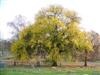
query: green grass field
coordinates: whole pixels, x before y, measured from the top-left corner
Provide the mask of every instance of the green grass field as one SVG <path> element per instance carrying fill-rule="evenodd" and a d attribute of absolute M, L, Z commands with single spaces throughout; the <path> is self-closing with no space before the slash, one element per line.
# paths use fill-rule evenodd
<path fill-rule="evenodd" d="M 32 68 L 34 69 L 30 68 L 11 68 L 1 69 L 0 71 L 0 75 L 100 75 L 100 69 L 92 68 L 52 68 L 48 67 L 50 68 Z"/>

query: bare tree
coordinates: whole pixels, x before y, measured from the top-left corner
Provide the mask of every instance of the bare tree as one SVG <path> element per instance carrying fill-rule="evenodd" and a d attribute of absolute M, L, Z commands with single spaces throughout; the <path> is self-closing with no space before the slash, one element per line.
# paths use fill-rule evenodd
<path fill-rule="evenodd" d="M 12 39 L 13 39 L 17 40 L 19 37 L 18 33 L 20 32 L 23 27 L 25 27 L 26 23 L 27 25 L 26 18 L 25 17 L 21 15 L 17 15 L 13 21 L 7 23 L 7 25 L 11 27 L 12 29 L 13 27 L 13 31 L 11 32 L 13 35 Z"/>

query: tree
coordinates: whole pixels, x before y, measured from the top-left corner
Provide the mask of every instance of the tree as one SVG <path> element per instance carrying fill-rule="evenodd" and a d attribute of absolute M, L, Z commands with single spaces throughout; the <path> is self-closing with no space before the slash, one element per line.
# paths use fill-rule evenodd
<path fill-rule="evenodd" d="M 42 25 L 42 23 L 44 24 L 45 20 L 47 24 L 44 25 L 48 25 L 53 26 L 51 27 L 52 29 L 51 33 L 49 29 L 48 32 L 47 33 L 49 36 L 50 41 L 51 45 L 50 43 L 51 47 L 49 48 L 50 50 L 50 59 L 51 59 L 53 63 L 53 67 L 55 65 L 56 67 L 57 63 L 57 59 L 58 60 L 60 55 L 62 54 L 60 53 L 64 51 L 61 51 L 66 49 L 68 53 L 68 49 L 64 46 L 67 46 L 68 40 L 67 38 L 66 40 L 66 38 L 68 34 L 66 31 L 68 25 L 71 24 L 72 24 L 73 21 L 79 23 L 79 17 L 77 17 L 76 13 L 73 11 L 71 11 L 67 10 L 67 11 L 63 8 L 60 6 L 51 6 L 51 7 L 40 11 L 37 15 L 36 20 L 36 24 L 37 22 Z M 42 20 L 43 22 L 41 23 Z M 50 28 L 46 28 L 48 29 Z"/>
<path fill-rule="evenodd" d="M 18 39 L 20 37 L 18 35 L 20 31 L 21 31 L 24 26 L 25 28 L 25 26 L 27 23 L 25 17 L 21 15 L 17 15 L 13 21 L 9 22 L 8 21 L 8 26 L 9 26 L 14 29 L 13 30 L 11 33 L 13 34 L 13 38 L 12 36 L 13 39 Z"/>
<path fill-rule="evenodd" d="M 92 31 L 90 32 L 89 32 L 92 44 L 93 44 L 93 47 L 94 51 L 90 53 L 90 57 L 89 55 L 90 59 L 88 60 L 93 61 L 99 60 L 100 56 L 100 35 L 97 33 L 93 31 Z"/>
<path fill-rule="evenodd" d="M 80 19 L 74 11 L 65 10 L 65 9 L 60 6 L 50 6 L 49 8 L 41 10 L 38 14 L 37 13 L 36 19 L 34 24 L 28 27 L 27 27 L 21 31 L 19 35 L 19 39 L 13 44 L 12 49 L 16 54 L 20 55 L 19 59 L 23 57 L 23 54 L 26 54 L 28 57 L 28 59 L 33 58 L 31 57 L 36 56 L 40 57 L 45 56 L 45 59 L 49 59 L 52 63 L 52 66 L 56 66 L 58 65 L 57 62 L 61 59 L 62 55 L 64 55 L 69 56 L 67 55 L 73 56 L 73 55 L 76 51 L 78 52 L 82 51 L 86 51 L 85 53 L 87 56 L 87 51 L 90 51 L 92 49 L 92 45 L 88 38 L 85 36 L 87 36 L 86 33 L 82 32 L 79 26 L 79 19 Z M 87 61 L 86 59 L 85 62 Z"/>
<path fill-rule="evenodd" d="M 91 41 L 91 39 L 88 33 L 84 32 L 81 33 L 83 34 L 79 34 L 83 36 L 80 37 L 79 44 L 79 49 L 83 50 L 85 55 L 84 56 L 84 66 L 87 67 L 87 66 L 88 53 L 91 51 L 93 51 L 93 45 Z"/>
<path fill-rule="evenodd" d="M 14 53 L 14 55 L 16 55 L 17 58 L 21 60 L 25 60 L 25 59 L 28 59 L 29 57 L 31 58 L 31 53 L 33 52 L 31 51 L 30 41 L 32 37 L 31 36 L 32 36 L 31 31 L 32 30 L 31 27 L 28 27 L 23 29 L 24 30 L 19 33 L 19 39 L 15 41 L 14 41 L 14 43 L 12 44 L 12 48 L 11 47 L 12 51 Z M 23 55 L 25 56 L 23 57 Z M 24 54 L 25 54 L 25 55 Z M 23 58 L 24 58 L 24 59 Z"/>
<path fill-rule="evenodd" d="M 1 39 L 0 42 L 0 56 L 5 56 L 5 57 L 9 55 L 10 54 L 10 50 L 11 42 L 10 41 Z"/>

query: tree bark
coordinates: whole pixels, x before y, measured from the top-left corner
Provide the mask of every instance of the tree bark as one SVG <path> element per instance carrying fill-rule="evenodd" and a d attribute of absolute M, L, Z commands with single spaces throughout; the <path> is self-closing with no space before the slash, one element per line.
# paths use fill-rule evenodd
<path fill-rule="evenodd" d="M 85 51 L 85 55 L 84 62 L 84 66 L 87 67 L 87 57 L 88 53 L 86 49 Z"/>

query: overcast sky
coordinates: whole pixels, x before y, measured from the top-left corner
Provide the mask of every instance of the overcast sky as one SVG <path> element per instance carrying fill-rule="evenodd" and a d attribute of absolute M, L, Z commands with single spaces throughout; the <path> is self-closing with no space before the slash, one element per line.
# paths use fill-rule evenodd
<path fill-rule="evenodd" d="M 0 30 L 2 37 L 2 38 L 7 39 L 11 37 L 10 29 L 7 25 L 7 21 L 8 22 L 13 20 L 15 16 L 20 14 L 28 18 L 27 19 L 27 20 L 34 21 L 34 17 L 35 15 L 41 8 L 46 7 L 50 5 L 54 5 L 54 4 L 63 6 L 65 8 L 76 11 L 81 18 L 82 18 L 81 22 L 81 26 L 86 30 L 93 30 L 99 33 L 100 33 L 100 27 L 99 29 L 100 21 L 100 0 L 0 0 Z"/>

